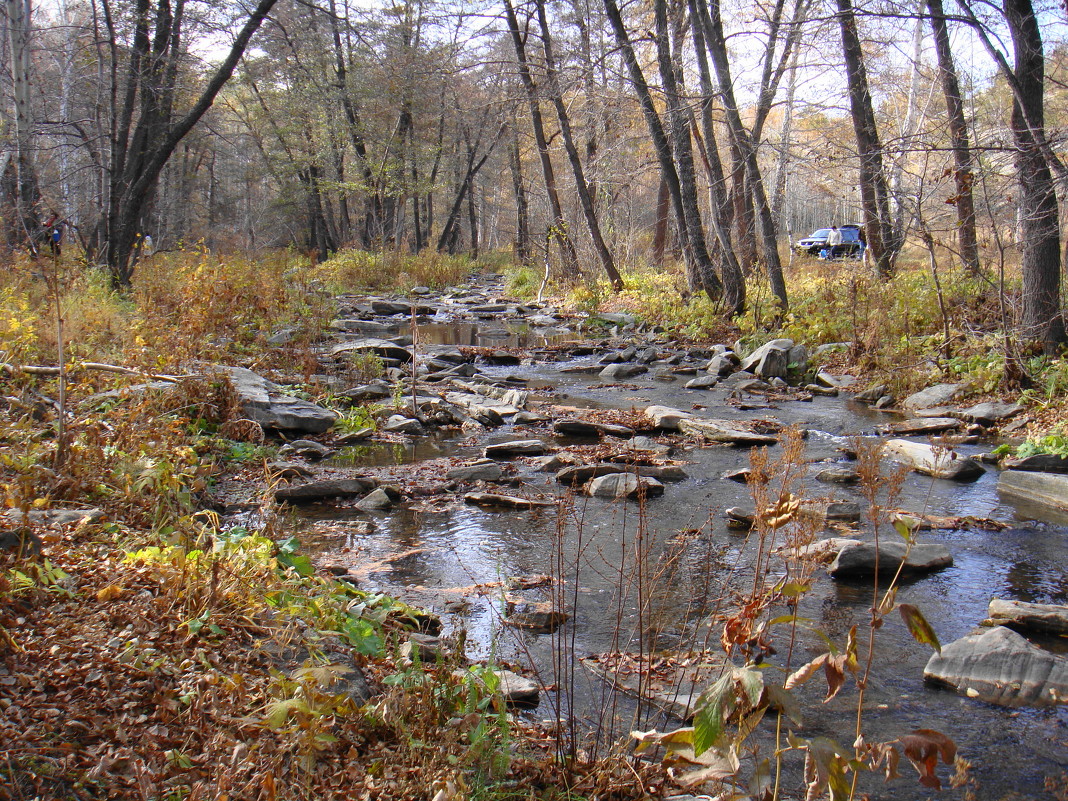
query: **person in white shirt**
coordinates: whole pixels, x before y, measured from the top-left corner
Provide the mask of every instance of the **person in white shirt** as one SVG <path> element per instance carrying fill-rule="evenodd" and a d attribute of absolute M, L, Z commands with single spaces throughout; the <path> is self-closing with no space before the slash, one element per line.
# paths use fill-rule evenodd
<path fill-rule="evenodd" d="M 843 238 L 841 232 L 837 226 L 833 226 L 827 238 L 827 258 L 834 259 L 839 253 Z"/>

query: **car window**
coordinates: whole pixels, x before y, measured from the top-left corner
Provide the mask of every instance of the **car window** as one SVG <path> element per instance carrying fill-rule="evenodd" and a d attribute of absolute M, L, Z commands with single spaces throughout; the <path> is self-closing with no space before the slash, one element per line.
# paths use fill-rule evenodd
<path fill-rule="evenodd" d="M 859 242 L 859 230 L 854 228 L 843 228 L 841 231 L 843 235 L 843 242 Z"/>
<path fill-rule="evenodd" d="M 830 229 L 819 229 L 812 233 L 809 238 L 824 238 L 828 236 L 830 232 Z"/>

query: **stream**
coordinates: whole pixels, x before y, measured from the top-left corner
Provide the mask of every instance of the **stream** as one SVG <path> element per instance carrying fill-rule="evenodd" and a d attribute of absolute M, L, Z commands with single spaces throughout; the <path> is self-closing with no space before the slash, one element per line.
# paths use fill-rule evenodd
<path fill-rule="evenodd" d="M 553 505 L 529 510 L 488 509 L 462 503 L 465 489 L 406 499 L 388 512 L 366 513 L 342 504 L 295 507 L 289 522 L 318 563 L 350 568 L 363 589 L 386 592 L 441 615 L 447 636 L 463 630 L 467 657 L 520 666 L 546 686 L 533 718 L 570 721 L 585 748 L 603 750 L 631 730 L 681 726 L 656 709 L 615 692 L 575 660 L 611 650 L 682 653 L 706 647 L 718 651 L 722 622 L 711 626 L 708 618 L 753 586 L 757 536 L 728 527 L 724 509 L 754 505 L 748 486 L 722 476 L 750 464 L 750 450 L 723 445 L 703 447 L 658 436 L 689 477 L 665 484 L 665 494 L 642 503 L 573 495 L 526 457 L 500 462 L 515 469 L 507 484 L 489 486 L 489 491 L 553 500 Z M 561 369 L 595 363 L 597 354 L 557 360 L 559 343 L 581 338 L 562 325 L 533 327 L 499 312 L 453 315 L 440 309 L 417 326 L 420 356 L 460 346 L 521 349 L 529 356 L 517 365 L 477 365 L 488 379 L 519 378 L 531 394 L 526 408 L 573 407 L 572 418 L 594 410 L 638 410 L 658 404 L 723 419 L 767 418 L 808 431 L 794 489 L 799 496 L 866 503 L 859 486 L 821 483 L 813 476 L 829 466 L 851 466 L 842 449 L 858 438 L 872 438 L 877 425 L 899 419 L 842 397 L 812 397 L 808 401 L 770 397 L 766 408 L 740 408 L 728 386 L 694 391 L 653 371 L 617 382 Z M 1001 530 L 969 528 L 920 532 L 920 541 L 946 544 L 954 557 L 952 567 L 901 583 L 897 600 L 921 608 L 944 645 L 967 634 L 984 618 L 990 598 L 1068 604 L 1068 560 L 1064 558 L 1068 520 L 1051 510 L 1014 505 L 997 496 L 997 468 L 988 465 L 984 476 L 968 484 L 908 473 L 893 508 L 931 515 L 987 518 L 1008 524 Z M 1068 708 L 1008 709 L 928 686 L 922 676 L 931 649 L 914 641 L 895 612 L 877 633 L 862 727 L 868 742 L 892 739 L 921 728 L 941 731 L 954 739 L 962 756 L 972 764 L 970 791 L 979 799 L 1064 798 L 1068 788 Z M 359 469 L 399 487 L 479 457 L 486 444 L 538 438 L 553 449 L 595 445 L 597 440 L 554 435 L 550 421 L 516 424 L 479 432 L 453 430 L 343 448 L 326 466 Z M 858 626 L 861 658 L 866 653 L 871 586 L 833 580 L 819 567 L 796 613 L 841 647 L 853 625 Z M 848 749 L 854 740 L 857 685 L 851 678 L 838 696 L 825 704 L 819 676 L 804 687 L 803 737 L 829 736 Z M 562 607 L 571 618 L 553 634 L 535 633 L 503 625 L 505 594 Z M 922 799 L 933 796 L 903 759 L 899 778 L 885 786 L 878 777 L 864 776 L 860 788 L 877 798 Z M 769 680 L 781 681 L 790 631 L 782 626 L 770 634 L 777 652 L 767 654 Z M 820 635 L 802 633 L 791 658 L 791 670 L 827 649 Z M 772 752 L 774 723 L 768 720 L 754 736 L 764 757 Z M 508 591 L 508 578 L 551 576 L 543 586 Z M 368 315 L 363 317 L 394 326 L 397 337 L 412 333 L 406 318 Z M 495 300 L 502 290 L 490 281 L 468 294 Z M 989 451 L 996 442 L 959 446 L 963 456 Z M 938 797 L 964 798 L 965 789 L 945 789 Z M 599 443 L 620 450 L 626 441 L 605 437 Z M 768 459 L 779 459 L 783 447 L 768 448 Z M 787 774 L 800 789 L 799 766 Z M 763 398 L 755 395 L 747 406 L 764 406 Z M 939 767 L 944 785 L 953 768 Z M 457 311 L 474 304 L 461 296 Z M 770 581 L 783 573 L 773 562 Z M 369 534 L 357 521 L 374 523 Z"/>

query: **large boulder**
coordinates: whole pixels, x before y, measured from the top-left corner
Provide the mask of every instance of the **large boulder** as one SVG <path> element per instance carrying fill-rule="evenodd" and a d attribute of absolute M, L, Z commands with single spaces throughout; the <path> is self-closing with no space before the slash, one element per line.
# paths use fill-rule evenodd
<path fill-rule="evenodd" d="M 285 394 L 280 386 L 247 369 L 234 366 L 214 366 L 208 371 L 227 376 L 235 390 L 242 416 L 258 423 L 265 429 L 310 433 L 323 433 L 331 427 L 338 417 L 336 413 L 317 405 Z"/>
<path fill-rule="evenodd" d="M 760 347 L 743 360 L 741 364 L 741 370 L 765 378 L 777 377 L 785 378 L 790 364 L 790 352 L 794 345 L 793 339 L 776 339 Z"/>
<path fill-rule="evenodd" d="M 986 472 L 976 460 L 966 457 L 962 457 L 951 449 L 913 442 L 903 439 L 891 439 L 884 444 L 884 452 L 891 458 L 907 466 L 917 472 L 934 477 L 963 481 L 973 481 Z"/>
<path fill-rule="evenodd" d="M 867 577 L 875 575 L 895 575 L 900 565 L 902 575 L 919 574 L 940 570 L 953 564 L 953 557 L 945 546 L 938 544 L 916 544 L 909 548 L 904 542 L 892 540 L 879 543 L 878 549 L 873 541 L 847 544 L 839 551 L 828 572 L 835 578 L 843 579 Z"/>
<path fill-rule="evenodd" d="M 972 633 L 944 647 L 930 658 L 924 670 L 924 678 L 930 682 L 951 688 L 960 693 L 989 702 L 1009 706 L 1033 705 L 1046 706 L 1068 702 L 1068 660 L 1037 647 L 1018 634 L 1003 626 Z"/>
<path fill-rule="evenodd" d="M 902 407 L 908 411 L 913 411 L 933 407 L 944 406 L 960 394 L 964 387 L 964 384 L 943 383 L 934 385 L 911 395 L 902 402 Z"/>

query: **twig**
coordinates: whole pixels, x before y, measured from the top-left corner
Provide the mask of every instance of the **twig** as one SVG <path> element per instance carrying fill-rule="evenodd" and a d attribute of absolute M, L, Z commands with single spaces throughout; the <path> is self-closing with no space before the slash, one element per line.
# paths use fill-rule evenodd
<path fill-rule="evenodd" d="M 176 375 L 156 374 L 112 364 L 89 362 L 82 362 L 72 367 L 64 369 L 58 366 L 18 365 L 0 362 L 0 370 L 10 375 L 21 373 L 32 375 L 57 376 L 79 370 L 93 370 L 145 377 L 152 379 L 176 383 L 186 379 L 198 377 L 194 375 Z"/>

